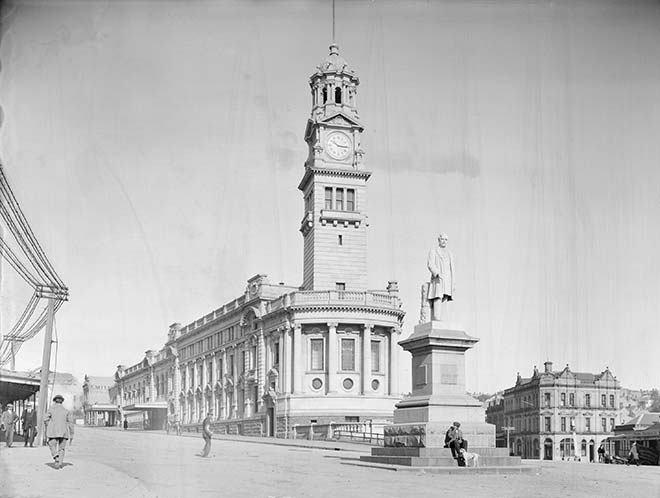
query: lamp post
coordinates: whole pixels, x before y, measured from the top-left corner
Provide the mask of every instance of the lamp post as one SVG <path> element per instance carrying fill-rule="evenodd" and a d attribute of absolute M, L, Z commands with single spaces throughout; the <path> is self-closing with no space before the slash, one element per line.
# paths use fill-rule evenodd
<path fill-rule="evenodd" d="M 511 453 L 510 442 L 510 432 L 515 430 L 515 427 L 511 427 L 507 426 L 508 427 L 502 427 L 503 430 L 506 431 L 507 443 L 507 448 Z"/>

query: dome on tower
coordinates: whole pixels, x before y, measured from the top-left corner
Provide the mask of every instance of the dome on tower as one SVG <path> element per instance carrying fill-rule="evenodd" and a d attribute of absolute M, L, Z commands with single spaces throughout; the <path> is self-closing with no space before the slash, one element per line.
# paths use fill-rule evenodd
<path fill-rule="evenodd" d="M 353 70 L 349 68 L 348 64 L 344 58 L 339 53 L 339 47 L 334 42 L 330 46 L 330 53 L 321 64 L 317 66 L 319 71 L 324 73 L 331 72 L 354 74 Z"/>

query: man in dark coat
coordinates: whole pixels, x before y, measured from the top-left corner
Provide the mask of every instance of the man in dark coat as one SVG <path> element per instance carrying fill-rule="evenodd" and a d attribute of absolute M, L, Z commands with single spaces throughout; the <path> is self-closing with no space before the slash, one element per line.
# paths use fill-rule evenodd
<path fill-rule="evenodd" d="M 27 403 L 25 408 L 21 416 L 21 421 L 24 439 L 24 446 L 28 446 L 33 447 L 35 437 L 37 428 L 37 412 L 33 408 L 33 403 Z"/>
<path fill-rule="evenodd" d="M 53 399 L 54 403 L 46 414 L 45 418 L 46 428 L 46 434 L 53 459 L 54 459 L 55 468 L 58 469 L 62 467 L 67 442 L 72 443 L 74 434 L 74 424 L 71 412 L 65 408 L 62 404 L 64 400 L 63 396 L 58 394 Z"/>

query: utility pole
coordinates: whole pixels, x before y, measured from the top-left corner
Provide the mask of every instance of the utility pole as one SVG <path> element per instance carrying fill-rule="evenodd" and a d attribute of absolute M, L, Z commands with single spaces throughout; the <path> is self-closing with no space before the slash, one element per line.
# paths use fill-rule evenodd
<path fill-rule="evenodd" d="M 44 337 L 43 351 L 38 405 L 37 416 L 37 425 L 38 437 L 43 441 L 45 440 L 44 421 L 46 410 L 48 395 L 48 383 L 49 379 L 52 339 L 54 316 L 54 304 L 55 300 L 52 298 L 48 298 L 47 313 L 47 319 Z"/>

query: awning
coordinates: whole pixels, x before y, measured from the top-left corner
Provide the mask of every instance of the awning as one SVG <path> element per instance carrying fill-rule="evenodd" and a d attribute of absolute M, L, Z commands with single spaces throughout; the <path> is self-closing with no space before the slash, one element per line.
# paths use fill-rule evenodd
<path fill-rule="evenodd" d="M 39 391 L 40 383 L 40 379 L 32 374 L 25 372 L 18 372 L 7 370 L 0 370 L 0 403 L 3 407 L 7 404 L 17 401 L 25 400 L 29 398 L 34 394 Z"/>

